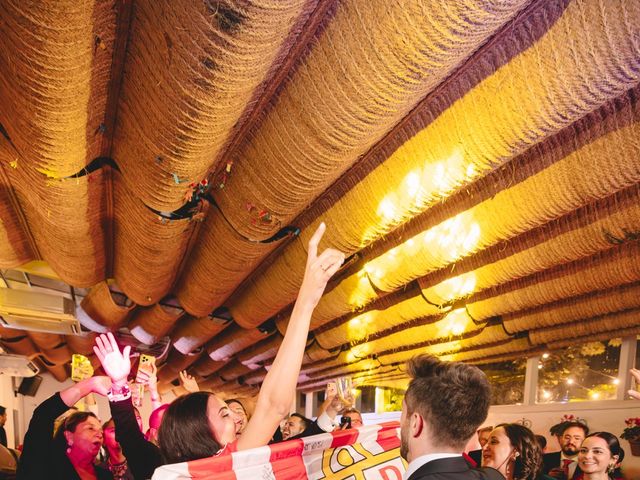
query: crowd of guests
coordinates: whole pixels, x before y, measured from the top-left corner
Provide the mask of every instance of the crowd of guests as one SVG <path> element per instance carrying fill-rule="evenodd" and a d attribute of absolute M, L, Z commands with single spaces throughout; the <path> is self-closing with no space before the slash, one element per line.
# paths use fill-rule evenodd
<path fill-rule="evenodd" d="M 498 470 L 508 480 L 543 480 L 623 479 L 619 466 L 624 458 L 624 452 L 616 436 L 608 432 L 597 432 L 590 434 L 586 423 L 578 421 L 562 422 L 558 436 L 560 451 L 545 454 L 546 440 L 544 436 L 534 434 L 528 427 L 515 423 L 507 423 L 481 429 L 477 432 L 481 450 L 469 452 L 471 459 L 475 463 Z"/>
<path fill-rule="evenodd" d="M 200 391 L 194 379 L 183 371 L 180 378 L 188 392 L 167 405 L 160 403 L 154 371 L 147 380 L 154 405 L 147 432 L 143 432 L 141 416 L 133 404 L 127 380 L 131 372 L 130 346 L 121 350 L 111 333 L 97 337 L 94 350 L 106 375 L 83 380 L 50 397 L 36 408 L 27 431 L 17 474 L 19 480 L 62 479 L 66 480 L 149 479 L 164 465 L 223 455 L 341 428 L 362 427 L 362 416 L 349 399 L 337 394 L 333 384 L 328 385 L 324 401 L 315 420 L 289 413 L 306 343 L 311 316 L 329 280 L 342 265 L 345 255 L 331 248 L 318 255 L 317 248 L 325 228 L 322 223 L 309 242 L 308 257 L 303 280 L 282 344 L 261 388 L 251 415 L 239 399 L 224 401 L 212 392 Z M 477 429 L 487 418 L 490 401 L 490 388 L 486 377 L 477 367 L 455 362 L 441 362 L 435 356 L 415 356 L 406 366 L 411 378 L 404 398 L 400 423 L 401 455 L 408 463 L 405 480 L 454 480 L 458 479 L 533 480 L 553 478 L 560 480 L 609 480 L 619 478 L 624 453 L 616 436 L 606 432 L 589 433 L 585 424 L 567 422 L 560 435 L 561 452 L 543 454 L 545 447 L 530 429 L 515 422 Z M 71 409 L 79 400 L 93 393 L 109 397 L 111 418 L 102 424 L 93 412 Z M 483 448 L 468 455 L 462 453 L 475 433 Z M 640 372 L 632 371 L 639 381 Z"/>

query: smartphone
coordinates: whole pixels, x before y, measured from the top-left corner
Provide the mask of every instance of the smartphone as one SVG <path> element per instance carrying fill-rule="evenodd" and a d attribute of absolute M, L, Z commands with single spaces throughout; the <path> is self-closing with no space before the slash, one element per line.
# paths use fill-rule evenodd
<path fill-rule="evenodd" d="M 135 383 L 143 384 L 147 383 L 147 378 L 140 375 L 141 372 L 151 375 L 153 371 L 156 360 L 154 356 L 143 354 L 140 355 L 139 363 L 136 375 Z"/>
<path fill-rule="evenodd" d="M 352 427 L 351 422 L 351 418 L 348 416 L 342 416 L 341 418 L 340 425 L 340 429 L 344 430 L 347 429 L 351 429 Z"/>

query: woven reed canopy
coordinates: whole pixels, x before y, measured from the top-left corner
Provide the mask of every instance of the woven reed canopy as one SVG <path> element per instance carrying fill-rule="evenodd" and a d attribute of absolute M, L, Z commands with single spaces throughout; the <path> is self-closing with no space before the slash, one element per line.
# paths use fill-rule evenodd
<path fill-rule="evenodd" d="M 83 335 L 66 335 L 0 327 L 0 342 L 5 351 L 28 356 L 61 381 L 68 377 L 71 353 L 89 355 L 96 333 L 112 330 L 143 349 L 165 342 L 159 375 L 162 392 L 175 388 L 179 370 L 188 369 L 204 387 L 235 395 L 255 394 L 281 343 L 304 270 L 307 240 L 322 220 L 329 226 L 320 246 L 340 248 L 349 258 L 326 290 L 314 314 L 299 387 L 311 391 L 335 376 L 352 375 L 363 384 L 397 376 L 404 361 L 420 352 L 477 364 L 516 358 L 585 341 L 640 334 L 640 2 L 633 0 L 64 0 L 9 0 L 0 2 L 0 260 L 6 286 L 12 287 L 9 273 L 44 265 L 55 280 L 69 286 L 84 331 Z"/>

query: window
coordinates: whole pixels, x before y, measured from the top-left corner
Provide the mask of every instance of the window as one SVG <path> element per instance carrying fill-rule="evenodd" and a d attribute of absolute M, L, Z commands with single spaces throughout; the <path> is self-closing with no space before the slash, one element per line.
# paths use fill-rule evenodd
<path fill-rule="evenodd" d="M 477 365 L 486 375 L 491 385 L 491 405 L 509 405 L 522 403 L 524 398 L 524 388 L 526 368 L 526 359 L 517 359 L 519 360 L 508 361 L 482 365 Z"/>
<path fill-rule="evenodd" d="M 598 342 L 591 342 L 580 345 L 568 347 L 562 350 L 545 354 L 540 358 L 537 397 L 537 403 L 570 402 L 593 400 L 608 400 L 616 398 L 618 367 L 620 356 L 620 348 L 623 341 L 619 338 L 615 338 L 608 341 Z"/>
<path fill-rule="evenodd" d="M 306 394 L 298 391 L 297 395 L 298 395 L 297 399 L 296 412 L 300 414 L 305 415 L 306 401 Z"/>
<path fill-rule="evenodd" d="M 359 400 L 360 409 L 361 413 L 375 413 L 375 392 L 376 388 L 373 386 L 364 386 L 358 388 L 358 392 L 357 396 Z"/>
<path fill-rule="evenodd" d="M 406 390 L 398 388 L 382 387 L 377 387 L 376 392 L 376 409 L 377 413 L 388 412 L 402 411 L 402 404 Z"/>

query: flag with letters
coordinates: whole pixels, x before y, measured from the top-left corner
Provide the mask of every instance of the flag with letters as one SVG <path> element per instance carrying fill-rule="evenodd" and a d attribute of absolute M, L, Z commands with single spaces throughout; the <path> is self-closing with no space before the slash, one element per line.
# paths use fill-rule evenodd
<path fill-rule="evenodd" d="M 401 480 L 406 468 L 406 463 L 400 458 L 400 430 L 398 421 L 378 425 L 364 426 L 357 429 L 343 430 L 293 440 L 219 456 L 164 466 L 157 469 L 152 480 L 180 480 L 184 479 L 203 480 L 336 480 L 344 479 L 363 480 Z"/>

